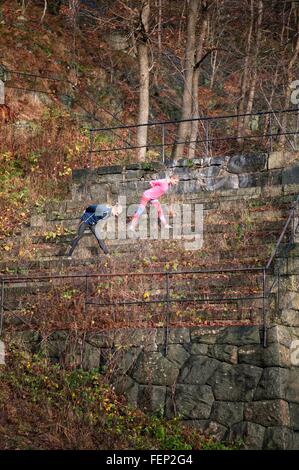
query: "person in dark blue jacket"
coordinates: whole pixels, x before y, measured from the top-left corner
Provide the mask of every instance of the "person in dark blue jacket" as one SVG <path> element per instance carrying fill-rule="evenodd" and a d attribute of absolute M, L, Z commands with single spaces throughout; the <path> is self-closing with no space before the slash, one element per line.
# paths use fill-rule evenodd
<path fill-rule="evenodd" d="M 75 248 L 82 237 L 86 229 L 90 230 L 96 238 L 100 247 L 105 254 L 109 253 L 107 246 L 104 242 L 100 237 L 99 222 L 107 219 L 112 216 L 118 216 L 122 211 L 122 207 L 119 205 L 115 205 L 111 207 L 104 205 L 89 205 L 85 210 L 81 217 L 81 221 L 78 228 L 78 232 L 76 238 L 72 241 L 70 250 L 67 256 L 71 257 Z"/>

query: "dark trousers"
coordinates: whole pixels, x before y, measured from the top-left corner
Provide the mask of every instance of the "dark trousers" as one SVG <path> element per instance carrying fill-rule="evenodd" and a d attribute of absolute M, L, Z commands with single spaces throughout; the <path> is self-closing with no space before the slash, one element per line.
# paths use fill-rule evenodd
<path fill-rule="evenodd" d="M 104 242 L 104 241 L 99 238 L 98 237 L 95 230 L 95 225 L 91 225 L 84 223 L 86 222 L 81 222 L 78 228 L 78 233 L 75 239 L 72 241 L 70 250 L 68 256 L 72 256 L 72 254 L 79 241 L 82 237 L 84 233 L 87 228 L 90 229 L 93 234 L 97 240 L 100 247 L 105 254 L 108 254 L 108 249 Z"/>

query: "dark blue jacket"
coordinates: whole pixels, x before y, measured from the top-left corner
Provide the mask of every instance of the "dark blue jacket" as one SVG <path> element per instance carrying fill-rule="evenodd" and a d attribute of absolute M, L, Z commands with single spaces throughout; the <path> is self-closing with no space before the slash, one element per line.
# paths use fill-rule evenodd
<path fill-rule="evenodd" d="M 96 225 L 99 220 L 103 220 L 106 219 L 111 216 L 112 212 L 112 211 L 111 207 L 108 207 L 104 205 L 91 205 L 86 208 L 80 220 L 89 225 Z"/>

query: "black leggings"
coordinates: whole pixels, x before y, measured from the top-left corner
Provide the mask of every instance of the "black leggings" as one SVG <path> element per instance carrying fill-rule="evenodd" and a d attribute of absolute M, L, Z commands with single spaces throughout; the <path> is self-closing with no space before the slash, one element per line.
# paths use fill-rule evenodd
<path fill-rule="evenodd" d="M 96 238 L 100 247 L 105 254 L 108 254 L 108 249 L 103 240 L 102 240 L 98 238 L 95 230 L 95 226 L 93 225 L 86 224 L 85 222 L 81 222 L 78 228 L 78 233 L 76 237 L 72 242 L 71 244 L 71 248 L 68 256 L 72 256 L 72 254 L 79 241 L 82 237 L 84 233 L 87 228 L 90 229 L 93 234 Z"/>

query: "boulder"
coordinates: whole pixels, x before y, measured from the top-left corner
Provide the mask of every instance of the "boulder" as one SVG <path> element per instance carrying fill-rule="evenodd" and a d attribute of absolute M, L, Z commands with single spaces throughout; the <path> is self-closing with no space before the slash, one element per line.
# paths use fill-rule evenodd
<path fill-rule="evenodd" d="M 160 415 L 164 415 L 165 400 L 166 394 L 166 386 L 146 386 L 140 385 L 138 391 L 138 407 L 146 412 L 155 413 L 159 413 Z"/>
<path fill-rule="evenodd" d="M 246 448 L 252 450 L 257 450 L 262 449 L 264 440 L 265 428 L 261 425 L 250 422 L 241 422 L 233 425 L 230 429 L 226 435 L 225 439 L 231 442 L 243 442 L 245 447 Z"/>
<path fill-rule="evenodd" d="M 98 348 L 94 347 L 89 344 L 85 342 L 82 357 L 82 368 L 85 370 L 98 369 L 100 365 L 100 358 L 101 350 Z"/>
<path fill-rule="evenodd" d="M 252 401 L 256 387 L 260 379 L 262 373 L 262 369 L 254 366 L 242 364 L 234 365 L 223 363 L 221 363 L 215 372 L 207 382 L 208 384 L 212 386 L 215 397 L 216 400 L 225 401 Z"/>
<path fill-rule="evenodd" d="M 220 361 L 229 363 L 233 364 L 237 364 L 238 360 L 238 349 L 236 346 L 230 345 L 220 344 L 216 344 L 214 345 L 209 347 L 208 351 L 208 355 Z"/>
<path fill-rule="evenodd" d="M 213 405 L 211 414 L 210 418 L 215 421 L 219 423 L 228 427 L 240 422 L 243 420 L 243 414 L 244 404 L 241 402 L 235 402 L 215 401 Z"/>
<path fill-rule="evenodd" d="M 182 369 L 178 378 L 178 383 L 191 384 L 205 384 L 212 375 L 216 369 L 219 364 L 218 360 L 204 356 L 191 356 L 185 363 Z"/>
<path fill-rule="evenodd" d="M 289 426 L 290 424 L 289 407 L 287 402 L 283 400 L 279 400 L 256 401 L 249 403 L 245 405 L 244 413 L 244 417 L 246 421 L 251 421 L 266 427 L 279 426 Z"/>
<path fill-rule="evenodd" d="M 285 399 L 286 394 L 286 390 L 289 384 L 289 370 L 278 367 L 268 367 L 263 370 L 262 376 L 257 388 L 254 396 L 254 400 L 269 400 L 277 398 Z"/>
<path fill-rule="evenodd" d="M 266 168 L 267 158 L 267 154 L 254 154 L 250 155 L 235 155 L 230 158 L 226 168 L 229 172 L 238 174 L 258 171 L 262 171 Z"/>
<path fill-rule="evenodd" d="M 132 377 L 140 384 L 149 385 L 165 385 L 172 386 L 176 382 L 179 372 L 179 368 L 172 362 L 165 357 L 161 353 L 155 352 L 151 352 L 147 353 L 143 352 L 140 355 L 132 373 Z"/>
<path fill-rule="evenodd" d="M 260 344 L 260 331 L 258 326 L 238 326 L 234 327 L 228 327 L 218 335 L 217 340 L 217 344 L 229 344 L 239 346 L 243 346 L 247 344 Z"/>
<path fill-rule="evenodd" d="M 273 366 L 284 367 L 290 367 L 290 350 L 281 344 L 277 343 L 272 343 L 265 348 L 261 345 L 246 345 L 243 347 L 241 346 L 238 351 L 238 359 L 239 363 L 243 363 L 255 365 L 259 367 L 269 367 Z"/>
<path fill-rule="evenodd" d="M 209 418 L 214 398 L 211 387 L 204 385 L 194 385 L 178 384 L 176 387 L 175 392 L 173 397 L 168 395 L 166 406 L 166 414 L 168 418 L 178 414 L 182 419 L 207 419 Z"/>
<path fill-rule="evenodd" d="M 189 354 L 183 346 L 179 344 L 169 344 L 167 351 L 167 359 L 168 359 L 173 362 L 178 366 L 180 367 L 186 362 L 189 357 Z"/>
<path fill-rule="evenodd" d="M 292 434 L 289 428 L 285 427 L 277 426 L 279 427 L 268 427 L 265 432 L 264 442 L 263 449 L 268 450 L 286 450 L 291 448 L 292 442 Z"/>

